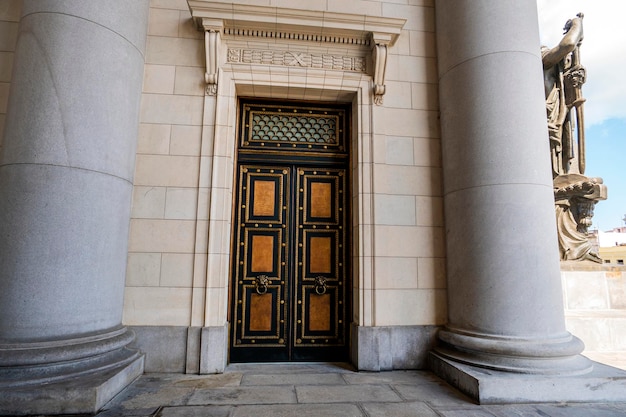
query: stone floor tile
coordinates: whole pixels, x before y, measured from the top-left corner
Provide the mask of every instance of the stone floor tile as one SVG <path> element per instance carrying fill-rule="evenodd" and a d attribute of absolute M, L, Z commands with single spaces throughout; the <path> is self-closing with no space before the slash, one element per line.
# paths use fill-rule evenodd
<path fill-rule="evenodd" d="M 546 415 L 538 411 L 535 405 L 531 404 L 509 404 L 505 405 L 486 405 L 482 407 L 487 410 L 499 417 L 546 417 Z"/>
<path fill-rule="evenodd" d="M 233 405 L 248 404 L 273 404 L 296 403 L 296 396 L 293 386 L 249 386 L 247 387 L 230 387 L 210 389 L 201 389 L 195 390 L 188 400 L 187 405 L 216 405 L 229 404 Z"/>
<path fill-rule="evenodd" d="M 295 416 L 302 417 L 363 417 L 364 415 L 356 404 L 295 404 L 293 405 L 268 405 L 261 408 L 257 406 L 239 406 L 234 409 L 232 417 L 291 417 Z"/>
<path fill-rule="evenodd" d="M 403 384 L 394 384 L 393 387 L 405 400 L 422 401 L 435 405 L 471 405 L 475 403 L 468 397 L 441 381 L 440 383 L 418 384 L 413 384 L 409 385 Z"/>
<path fill-rule="evenodd" d="M 171 385 L 178 388 L 192 388 L 205 389 L 223 387 L 237 386 L 241 385 L 243 374 L 241 373 L 223 373 L 225 374 L 203 375 L 187 375 L 187 377 L 172 382 Z"/>
<path fill-rule="evenodd" d="M 611 403 L 611 404 L 614 408 L 619 410 L 622 411 L 626 411 L 626 403 Z"/>
<path fill-rule="evenodd" d="M 105 406 L 105 409 L 120 409 L 127 413 L 126 415 L 141 415 L 141 413 L 145 413 L 149 414 L 153 412 L 158 408 L 162 406 L 176 406 L 185 405 L 189 397 L 193 394 L 194 390 L 187 388 L 176 388 L 166 385 L 160 386 L 154 386 L 150 388 L 141 388 L 132 386 L 124 391 Z M 136 414 L 130 414 L 130 410 L 135 410 Z"/>
<path fill-rule="evenodd" d="M 483 409 L 479 408 L 474 408 L 470 409 L 465 409 L 443 410 L 438 410 L 439 415 L 443 417 L 496 417 L 495 415 Z M 542 417 L 547 417 L 546 415 Z"/>
<path fill-rule="evenodd" d="M 438 417 L 439 415 L 425 403 L 421 402 L 406 402 L 402 403 L 364 403 L 362 406 L 369 417 L 386 417 L 390 416 L 397 417 L 413 417 L 417 416 L 422 417 Z"/>
<path fill-rule="evenodd" d="M 234 406 L 187 406 L 185 407 L 165 407 L 156 414 L 155 417 L 230 417 Z"/>
<path fill-rule="evenodd" d="M 383 385 L 338 385 L 334 386 L 326 385 L 320 385 L 318 386 L 296 386 L 297 399 L 299 403 L 341 403 L 364 402 L 398 402 L 402 400 L 390 387 Z"/>
<path fill-rule="evenodd" d="M 626 412 L 619 410 L 608 404 L 587 404 L 581 405 L 577 404 L 557 405 L 548 405 L 542 404 L 535 407 L 541 415 L 548 415 L 551 417 L 622 417 L 626 416 Z"/>
<path fill-rule="evenodd" d="M 299 373 L 297 374 L 248 374 L 244 375 L 241 384 L 242 386 L 255 385 L 261 386 L 264 385 L 341 385 L 346 383 L 340 374 L 330 373 Z"/>
<path fill-rule="evenodd" d="M 436 383 L 444 382 L 432 373 L 425 371 L 387 371 L 385 372 L 364 372 L 342 373 L 341 376 L 345 379 L 348 384 L 419 384 L 435 382 Z"/>
<path fill-rule="evenodd" d="M 140 412 L 137 410 L 122 410 L 117 409 L 113 410 L 108 410 L 99 412 L 95 417 L 155 417 L 155 413 L 159 410 L 157 409 L 153 410 L 149 412 L 146 411 Z M 83 416 L 79 415 L 63 416 L 54 415 L 56 416 L 36 416 L 39 417 L 93 417 L 93 415 L 87 415 Z"/>
<path fill-rule="evenodd" d="M 243 364 L 229 364 L 227 368 L 227 372 L 240 372 L 248 374 L 266 374 L 281 373 L 285 374 L 302 373 L 336 373 L 355 372 L 351 365 L 344 363 L 247 363 Z"/>

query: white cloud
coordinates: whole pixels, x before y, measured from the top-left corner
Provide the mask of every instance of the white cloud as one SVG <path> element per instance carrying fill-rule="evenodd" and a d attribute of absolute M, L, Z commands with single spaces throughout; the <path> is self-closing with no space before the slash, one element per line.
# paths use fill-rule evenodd
<path fill-rule="evenodd" d="M 584 39 L 581 48 L 581 64 L 587 68 L 587 81 L 583 88 L 583 95 L 587 100 L 585 107 L 585 119 L 587 126 L 612 118 L 626 118 L 626 84 L 623 74 L 626 68 L 626 30 L 623 23 L 626 12 L 626 1 L 619 0 L 537 0 L 541 41 L 543 45 L 551 47 L 557 44 L 562 37 L 565 22 L 580 12 L 584 13 Z"/>

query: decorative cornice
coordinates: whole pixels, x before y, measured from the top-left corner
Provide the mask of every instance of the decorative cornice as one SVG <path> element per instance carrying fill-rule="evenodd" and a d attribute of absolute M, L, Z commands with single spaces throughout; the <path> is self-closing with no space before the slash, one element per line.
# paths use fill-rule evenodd
<path fill-rule="evenodd" d="M 219 65 L 219 55 L 218 50 L 223 37 L 248 37 L 271 38 L 278 40 L 304 42 L 311 42 L 317 44 L 339 44 L 367 48 L 372 55 L 373 69 L 373 86 L 374 102 L 380 105 L 385 91 L 385 75 L 388 48 L 394 45 L 407 19 L 390 18 L 375 16 L 262 6 L 256 6 L 227 2 L 200 0 L 187 0 L 192 17 L 198 29 L 205 31 L 205 41 L 207 65 L 206 77 L 208 94 L 214 94 L 217 88 L 217 76 Z M 306 59 L 318 60 L 317 56 L 300 52 L 291 53 L 293 59 L 287 61 L 285 52 L 275 51 L 270 53 L 279 60 L 277 64 L 273 62 L 268 64 L 292 66 L 311 66 Z M 341 56 L 342 65 L 322 64 L 322 68 L 347 71 L 362 71 L 360 57 L 349 57 Z M 320 55 L 322 62 L 330 56 L 334 61 L 337 56 Z M 345 59 L 352 61 L 348 64 L 344 63 Z M 229 49 L 228 60 L 232 55 Z"/>
<path fill-rule="evenodd" d="M 188 0 L 188 4 L 193 19 L 198 29 L 202 30 L 206 29 L 203 19 L 208 19 L 212 21 L 221 20 L 226 30 L 248 30 L 272 33 L 288 33 L 315 37 L 314 42 L 327 42 L 354 43 L 345 40 L 352 39 L 355 43 L 368 42 L 372 33 L 384 33 L 390 35 L 390 46 L 395 43 L 407 19 L 390 18 L 375 16 L 284 8 L 265 6 L 257 6 L 227 2 L 200 0 Z"/>
<path fill-rule="evenodd" d="M 324 43 L 333 43 L 357 45 L 370 46 L 370 38 L 357 38 L 345 36 L 337 36 L 314 34 L 294 33 L 296 32 L 261 30 L 249 29 L 224 28 L 224 35 L 235 36 L 245 36 L 261 38 L 269 38 L 287 40 L 295 40 Z"/>

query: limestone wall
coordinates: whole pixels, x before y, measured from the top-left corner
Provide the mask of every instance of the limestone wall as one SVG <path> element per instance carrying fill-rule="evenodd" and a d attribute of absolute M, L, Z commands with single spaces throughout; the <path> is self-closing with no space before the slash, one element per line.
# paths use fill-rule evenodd
<path fill-rule="evenodd" d="M 238 94 L 244 91 L 234 78 L 232 92 L 222 85 L 217 97 L 219 109 L 204 94 L 204 36 L 193 27 L 186 0 L 160 0 L 151 2 L 136 170 L 124 313 L 124 324 L 143 326 L 205 326 L 223 324 L 228 308 L 228 252 L 212 250 L 209 236 L 219 236 L 221 247 L 229 247 L 230 217 L 215 214 L 232 203 L 232 194 L 228 188 L 219 197 L 209 185 L 217 172 L 226 174 L 225 184 L 232 182 L 232 160 L 221 159 L 213 152 L 226 135 L 233 134 L 232 127 L 218 129 L 234 120 L 234 109 L 223 106 L 228 101 L 233 108 Z M 322 77 L 338 79 L 339 89 L 353 98 L 358 129 L 356 141 L 360 141 L 366 154 L 354 169 L 356 182 L 366 185 L 368 192 L 365 196 L 353 190 L 353 213 L 356 239 L 362 239 L 354 254 L 355 322 L 366 326 L 431 325 L 442 324 L 446 321 L 444 240 L 434 25 L 434 6 L 432 0 L 414 1 L 410 4 L 365 0 L 320 1 L 260 0 L 255 5 L 323 10 L 408 19 L 398 41 L 390 50 L 386 75 L 384 104 L 379 106 L 372 103 L 369 74 L 357 81 L 356 87 L 348 86 L 350 80 L 340 73 L 328 71 Z M 299 77 L 301 85 L 320 81 L 306 79 L 313 73 L 308 69 L 267 67 L 249 70 L 253 86 L 255 77 L 272 87 L 261 93 L 249 87 L 244 94 L 255 92 L 261 97 L 283 92 L 286 98 L 311 98 L 305 94 L 294 96 L 290 81 Z M 337 92 L 317 93 L 317 99 L 337 99 Z"/>
<path fill-rule="evenodd" d="M 0 4 L 0 151 L 4 132 L 5 118 L 7 106 L 11 79 L 12 75 L 13 59 L 18 33 L 19 22 L 21 14 L 22 0 L 3 0 Z"/>
<path fill-rule="evenodd" d="M 201 134 L 204 88 L 203 84 L 204 64 L 203 36 L 192 24 L 185 0 L 152 2 L 150 12 L 136 166 L 125 297 L 124 323 L 131 325 L 190 325 L 195 251 L 204 249 L 196 246 L 196 227 L 203 222 L 206 227 L 206 218 L 197 219 Z M 201 261 L 197 268 L 202 268 Z"/>

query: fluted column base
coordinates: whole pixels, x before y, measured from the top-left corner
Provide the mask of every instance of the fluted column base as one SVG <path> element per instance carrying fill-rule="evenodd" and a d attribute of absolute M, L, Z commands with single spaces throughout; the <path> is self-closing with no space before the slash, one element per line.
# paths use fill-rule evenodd
<path fill-rule="evenodd" d="M 144 365 L 144 356 L 136 350 L 126 347 L 134 338 L 133 333 L 124 328 L 119 328 L 107 332 L 74 339 L 25 343 L 0 343 L 0 415 L 67 414 L 94 414 L 123 389 L 143 373 Z"/>
<path fill-rule="evenodd" d="M 593 368 L 592 361 L 579 354 L 585 349 L 582 341 L 568 332 L 546 339 L 519 338 L 471 333 L 448 329 L 443 329 L 438 333 L 439 345 L 436 349 L 437 354 L 453 361 L 483 368 L 499 371 L 526 374 L 555 375 L 563 376 L 568 375 L 581 375 L 591 372 Z"/>

